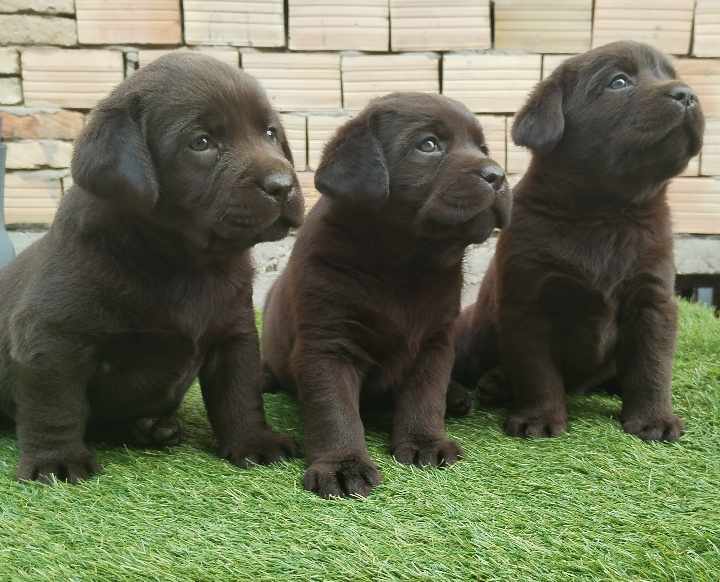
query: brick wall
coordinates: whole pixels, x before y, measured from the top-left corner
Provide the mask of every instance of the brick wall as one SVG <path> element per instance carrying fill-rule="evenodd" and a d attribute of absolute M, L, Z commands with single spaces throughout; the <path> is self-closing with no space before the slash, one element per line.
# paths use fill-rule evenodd
<path fill-rule="evenodd" d="M 47 223 L 52 219 L 58 200 L 70 185 L 71 142 L 83 125 L 88 110 L 125 76 L 170 50 L 200 50 L 250 72 L 263 83 L 276 107 L 283 112 L 298 170 L 310 202 L 318 195 L 313 189 L 313 177 L 324 143 L 334 130 L 373 97 L 396 89 L 440 92 L 465 102 L 478 116 L 485 127 L 492 154 L 516 179 L 526 168 L 529 155 L 508 139 L 513 116 L 531 88 L 569 55 L 624 37 L 649 42 L 676 56 L 678 70 L 699 94 L 708 118 L 704 151 L 673 184 L 670 196 L 677 232 L 720 233 L 720 0 L 444 0 L 344 0 L 64 0 L 0 0 L 0 115 L 3 119 L 3 137 L 8 143 L 8 172 L 6 178 L 6 215 L 8 223 Z"/>

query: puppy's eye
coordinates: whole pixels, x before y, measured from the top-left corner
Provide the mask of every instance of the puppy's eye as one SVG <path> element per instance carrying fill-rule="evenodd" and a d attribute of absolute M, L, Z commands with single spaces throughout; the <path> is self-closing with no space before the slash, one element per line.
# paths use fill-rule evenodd
<path fill-rule="evenodd" d="M 197 136 L 193 138 L 189 145 L 190 149 L 197 151 L 206 151 L 211 147 L 212 143 L 211 139 L 207 134 L 203 134 Z"/>
<path fill-rule="evenodd" d="M 265 131 L 265 135 L 268 139 L 274 143 L 278 141 L 277 133 L 277 129 L 274 127 L 268 127 Z"/>
<path fill-rule="evenodd" d="M 417 149 L 424 153 L 434 153 L 440 151 L 440 145 L 435 137 L 426 137 L 417 145 Z"/>
<path fill-rule="evenodd" d="M 483 145 L 479 148 L 484 155 L 489 156 L 489 148 L 485 145 Z"/>
<path fill-rule="evenodd" d="M 619 90 L 627 88 L 631 85 L 630 79 L 624 74 L 618 74 L 613 78 L 608 86 L 611 89 L 615 90 Z"/>

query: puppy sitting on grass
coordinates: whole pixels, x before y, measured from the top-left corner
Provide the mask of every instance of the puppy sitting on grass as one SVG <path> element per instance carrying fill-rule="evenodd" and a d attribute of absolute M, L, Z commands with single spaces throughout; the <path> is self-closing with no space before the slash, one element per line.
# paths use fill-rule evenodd
<path fill-rule="evenodd" d="M 453 360 L 452 324 L 459 312 L 463 258 L 467 245 L 485 240 L 495 227 L 506 223 L 511 200 L 503 171 L 489 156 L 482 130 L 473 115 L 459 103 L 440 96 L 402 92 L 377 99 L 340 129 L 326 148 L 314 182 L 323 195 L 301 229 L 287 267 L 275 283 L 265 307 L 262 347 L 268 383 L 297 391 L 302 407 L 308 464 L 303 486 L 323 497 L 365 495 L 381 481 L 379 471 L 368 455 L 360 412 L 361 401 L 385 399 L 393 401 L 392 452 L 399 462 L 424 466 L 452 465 L 462 453 L 460 447 L 446 436 L 444 423 L 446 392 Z"/>
<path fill-rule="evenodd" d="M 291 154 L 278 117 L 254 78 L 207 56 L 187 53 L 167 55 L 138 71 L 98 105 L 75 147 L 72 169 L 75 186 L 64 196 L 51 230 L 0 273 L 0 413 L 15 421 L 20 451 L 17 478 L 46 481 L 54 478 L 77 482 L 100 469 L 85 439 L 90 432 L 132 443 L 162 445 L 177 443 L 181 433 L 175 414 L 188 388 L 198 375 L 209 419 L 218 440 L 220 455 L 239 465 L 270 462 L 293 454 L 294 446 L 290 438 L 272 431 L 265 422 L 261 394 L 259 348 L 252 301 L 252 267 L 249 249 L 257 242 L 282 238 L 303 216 L 302 195 L 292 167 Z"/>
<path fill-rule="evenodd" d="M 569 59 L 538 86 L 514 121 L 513 141 L 532 150 L 532 164 L 515 191 L 512 224 L 500 234 L 495 256 L 481 286 L 477 303 L 465 310 L 456 325 L 456 360 L 453 377 L 465 386 L 474 386 L 482 374 L 500 364 L 508 386 L 500 385 L 500 396 L 511 404 L 504 430 L 512 436 L 556 436 L 567 429 L 565 391 L 610 386 L 619 390 L 623 401 L 621 419 L 624 430 L 645 440 L 676 440 L 684 427 L 671 407 L 671 376 L 676 330 L 672 228 L 666 193 L 669 180 L 680 173 L 701 148 L 704 119 L 695 93 L 678 78 L 669 60 L 654 48 L 633 42 L 617 42 Z"/>

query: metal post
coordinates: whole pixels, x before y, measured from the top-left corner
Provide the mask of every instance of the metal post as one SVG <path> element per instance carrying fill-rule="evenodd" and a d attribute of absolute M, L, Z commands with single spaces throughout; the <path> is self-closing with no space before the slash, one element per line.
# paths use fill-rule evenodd
<path fill-rule="evenodd" d="M 15 258 L 15 251 L 5 227 L 4 208 L 4 195 L 5 173 L 6 151 L 6 146 L 2 141 L 2 120 L 0 117 L 0 269 Z"/>

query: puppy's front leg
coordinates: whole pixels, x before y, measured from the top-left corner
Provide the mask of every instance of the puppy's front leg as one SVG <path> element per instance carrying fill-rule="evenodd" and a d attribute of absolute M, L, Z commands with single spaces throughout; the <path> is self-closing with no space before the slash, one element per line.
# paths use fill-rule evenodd
<path fill-rule="evenodd" d="M 16 426 L 20 456 L 16 476 L 20 480 L 35 480 L 50 483 L 54 478 L 76 483 L 100 471 L 93 452 L 84 444 L 84 436 L 89 410 L 86 392 L 92 366 L 77 350 L 68 350 L 68 358 L 44 355 L 19 365 L 16 395 Z M 41 365 L 37 364 L 40 359 L 44 360 Z"/>
<path fill-rule="evenodd" d="M 297 454 L 296 445 L 290 437 L 273 431 L 266 423 L 262 398 L 259 347 L 257 332 L 253 325 L 247 332 L 238 334 L 212 349 L 200 372 L 199 379 L 208 416 L 219 444 L 219 455 L 242 467 L 246 467 L 250 464 L 269 464 Z"/>
<path fill-rule="evenodd" d="M 304 488 L 325 498 L 357 495 L 365 497 L 381 480 L 381 474 L 370 458 L 366 447 L 364 430 L 359 409 L 359 399 L 361 380 L 358 370 L 348 363 L 325 356 L 308 356 L 298 352 L 294 358 L 305 429 L 305 448 L 309 465 L 304 476 Z"/>
<path fill-rule="evenodd" d="M 502 369 L 510 384 L 512 398 L 511 409 L 504 426 L 506 433 L 512 436 L 533 437 L 557 436 L 565 431 L 567 426 L 567 416 L 563 378 L 551 354 L 550 322 L 542 316 L 520 318 L 504 316 L 501 321 L 500 346 Z"/>
<path fill-rule="evenodd" d="M 427 342 L 418 357 L 417 364 L 410 375 L 395 394 L 395 409 L 393 421 L 392 453 L 399 462 L 421 466 L 444 466 L 454 464 L 462 454 L 462 449 L 446 436 L 444 419 L 445 415 L 447 392 L 454 356 L 450 331 L 440 333 Z"/>
<path fill-rule="evenodd" d="M 647 289 L 635 293 L 623 307 L 623 315 L 621 319 L 617 362 L 618 376 L 623 402 L 621 417 L 624 430 L 645 440 L 658 440 L 673 441 L 678 439 L 684 430 L 682 420 L 673 413 L 671 401 L 671 381 L 677 322 L 677 307 L 670 295 Z"/>

